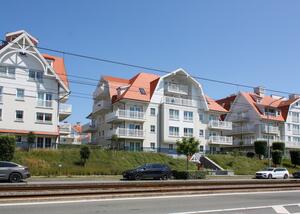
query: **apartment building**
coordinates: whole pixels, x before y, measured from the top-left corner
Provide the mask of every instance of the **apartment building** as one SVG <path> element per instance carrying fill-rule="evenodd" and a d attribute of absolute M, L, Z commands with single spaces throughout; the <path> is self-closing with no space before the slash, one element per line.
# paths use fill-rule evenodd
<path fill-rule="evenodd" d="M 62 144 L 75 144 L 73 145 L 89 144 L 91 141 L 91 134 L 89 133 L 83 133 L 82 130 L 82 126 L 79 122 L 75 124 L 67 123 L 69 122 L 65 122 L 60 124 L 60 132 L 59 143 Z"/>
<path fill-rule="evenodd" d="M 298 95 L 290 95 L 289 98 L 274 96 L 269 96 L 265 94 L 265 90 L 261 87 L 254 88 L 254 92 L 240 92 L 238 93 L 217 101 L 222 106 L 230 112 L 224 116 L 224 121 L 229 121 L 233 123 L 233 127 L 231 131 L 226 132 L 225 134 L 233 137 L 233 145 L 238 146 L 253 147 L 253 143 L 257 140 L 265 140 L 271 143 L 275 141 L 285 142 L 287 148 L 300 148 L 300 134 L 299 130 L 300 126 L 299 120 L 300 110 L 300 100 Z"/>
<path fill-rule="evenodd" d="M 200 141 L 200 151 L 219 151 L 223 146 L 232 145 L 232 138 L 224 135 L 224 131 L 232 129 L 232 122 L 221 121 L 221 115 L 226 114 L 228 111 L 212 99 L 205 95 L 201 85 L 182 68 L 161 77 L 157 75 L 148 73 L 140 73 L 130 79 L 125 79 L 107 76 L 103 76 L 99 82 L 94 94 L 94 100 L 93 111 L 88 117 L 92 121 L 82 127 L 85 132 L 92 132 L 92 142 L 95 142 L 105 147 L 116 147 L 133 151 L 145 150 L 152 151 L 157 151 L 169 153 L 175 153 L 176 141 L 184 137 L 194 137 Z"/>
<path fill-rule="evenodd" d="M 37 47 L 39 41 L 34 37 L 22 29 L 21 31 L 6 33 L 4 41 L 0 47 L 0 134 L 6 134 L 15 135 L 19 146 L 24 146 L 27 140 L 26 136 L 29 132 L 33 132 L 37 136 L 35 145 L 34 146 L 38 148 L 51 148 L 55 147 L 58 139 L 59 132 L 58 123 L 68 117 L 71 113 L 71 105 L 66 104 L 69 92 L 69 86 L 63 59 L 58 57 L 40 53 Z"/>

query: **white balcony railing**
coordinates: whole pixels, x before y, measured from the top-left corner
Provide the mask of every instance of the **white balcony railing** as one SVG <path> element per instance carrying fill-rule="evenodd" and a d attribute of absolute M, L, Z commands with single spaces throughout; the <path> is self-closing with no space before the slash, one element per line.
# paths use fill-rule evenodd
<path fill-rule="evenodd" d="M 134 120 L 144 120 L 145 118 L 145 113 L 143 112 L 138 111 L 122 110 L 120 109 L 116 111 L 110 113 L 105 116 L 105 121 L 107 122 L 112 121 L 116 119 L 120 119 L 127 120 L 125 119 Z"/>
<path fill-rule="evenodd" d="M 53 103 L 52 100 L 38 100 L 37 102 L 37 106 L 40 107 L 44 107 L 51 108 Z"/>
<path fill-rule="evenodd" d="M 70 104 L 60 103 L 59 106 L 59 113 L 62 114 L 71 114 L 72 112 L 72 105 Z"/>
<path fill-rule="evenodd" d="M 298 148 L 299 150 L 300 146 L 300 142 L 293 142 L 295 141 L 291 142 L 287 141 L 286 143 L 285 141 L 285 147 L 288 148 Z"/>
<path fill-rule="evenodd" d="M 180 105 L 185 106 L 190 106 L 197 107 L 197 101 L 195 100 L 189 99 L 179 98 L 167 96 L 164 96 L 164 102 L 168 104 Z"/>
<path fill-rule="evenodd" d="M 71 124 L 69 123 L 62 123 L 64 124 L 60 124 L 59 127 L 59 132 L 62 133 L 71 133 Z"/>
<path fill-rule="evenodd" d="M 145 131 L 141 129 L 134 129 L 122 128 L 118 128 L 110 131 L 107 136 L 109 139 L 112 135 L 116 135 L 120 138 L 144 138 L 145 136 Z"/>
<path fill-rule="evenodd" d="M 224 121 L 214 120 L 209 121 L 209 124 L 208 124 L 210 128 L 217 129 L 233 130 L 232 129 L 232 122 Z"/>
<path fill-rule="evenodd" d="M 267 133 L 277 134 L 279 131 L 279 127 L 274 126 L 270 125 L 263 125 L 262 128 L 262 132 Z"/>
<path fill-rule="evenodd" d="M 232 137 L 222 136 L 210 136 L 209 139 L 209 143 L 214 144 L 221 144 L 232 145 L 233 142 Z"/>
<path fill-rule="evenodd" d="M 111 103 L 109 101 L 103 100 L 102 100 L 98 101 L 98 102 L 94 104 L 93 111 L 94 112 L 95 112 L 105 109 L 109 109 L 111 107 Z"/>
<path fill-rule="evenodd" d="M 189 89 L 187 85 L 178 84 L 172 83 L 168 83 L 167 86 L 168 91 L 174 93 L 178 93 L 187 95 L 188 93 L 188 89 Z"/>

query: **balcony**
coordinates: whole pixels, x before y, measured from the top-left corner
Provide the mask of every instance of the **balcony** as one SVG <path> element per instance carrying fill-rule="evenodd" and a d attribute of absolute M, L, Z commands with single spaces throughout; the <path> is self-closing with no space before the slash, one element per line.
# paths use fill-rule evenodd
<path fill-rule="evenodd" d="M 189 87 L 186 85 L 171 83 L 169 83 L 168 82 L 167 87 L 168 92 L 177 93 L 181 94 L 188 95 Z"/>
<path fill-rule="evenodd" d="M 299 149 L 300 147 L 300 142 L 285 142 L 285 147 L 288 148 L 294 148 Z"/>
<path fill-rule="evenodd" d="M 70 123 L 63 123 L 59 125 L 59 134 L 62 135 L 69 135 L 71 132 L 71 127 L 72 127 Z"/>
<path fill-rule="evenodd" d="M 232 132 L 231 130 L 230 134 L 235 135 L 244 134 L 248 134 L 255 133 L 256 131 L 255 126 L 246 125 L 244 126 L 236 126 L 232 127 Z"/>
<path fill-rule="evenodd" d="M 97 130 L 96 126 L 94 126 L 96 125 L 90 122 L 85 124 L 82 126 L 82 131 L 83 133 L 87 133 L 96 132 Z"/>
<path fill-rule="evenodd" d="M 248 114 L 247 112 L 243 112 L 241 113 L 237 113 L 239 114 L 232 115 L 232 122 L 244 122 L 249 120 L 250 119 Z"/>
<path fill-rule="evenodd" d="M 122 110 L 120 109 L 116 111 L 110 113 L 105 116 L 105 121 L 108 122 L 124 120 L 137 121 L 144 122 L 145 120 L 145 113 L 143 112 L 138 111 Z"/>
<path fill-rule="evenodd" d="M 279 132 L 279 127 L 268 125 L 263 125 L 262 128 L 262 132 L 265 133 L 274 134 L 278 134 Z"/>
<path fill-rule="evenodd" d="M 70 104 L 60 103 L 59 106 L 59 120 L 61 121 L 65 119 L 69 116 L 71 115 L 72 111 L 72 105 Z"/>
<path fill-rule="evenodd" d="M 209 128 L 214 129 L 232 130 L 232 122 L 222 121 L 216 120 L 213 120 L 209 121 L 209 125 L 208 123 Z"/>
<path fill-rule="evenodd" d="M 111 103 L 109 101 L 103 100 L 98 101 L 95 105 L 94 103 L 93 109 L 93 113 L 99 112 L 103 110 L 109 110 L 111 106 Z"/>
<path fill-rule="evenodd" d="M 112 135 L 117 135 L 119 139 L 120 138 L 139 139 L 144 139 L 145 137 L 145 131 L 141 129 L 135 129 L 121 128 L 117 128 L 117 129 L 110 130 L 106 136 L 108 139 L 112 137 Z"/>
<path fill-rule="evenodd" d="M 222 136 L 210 136 L 209 139 L 209 143 L 212 144 L 230 145 L 232 145 L 233 142 L 232 137 Z"/>
<path fill-rule="evenodd" d="M 300 130 L 298 129 L 293 129 L 292 131 L 293 135 L 300 135 Z"/>
<path fill-rule="evenodd" d="M 37 107 L 50 108 L 52 108 L 53 104 L 52 100 L 38 100 L 37 103 Z"/>
<path fill-rule="evenodd" d="M 164 96 L 164 103 L 169 104 L 179 105 L 184 106 L 188 106 L 197 107 L 197 101 L 195 100 L 189 99 L 179 98 L 167 96 Z"/>

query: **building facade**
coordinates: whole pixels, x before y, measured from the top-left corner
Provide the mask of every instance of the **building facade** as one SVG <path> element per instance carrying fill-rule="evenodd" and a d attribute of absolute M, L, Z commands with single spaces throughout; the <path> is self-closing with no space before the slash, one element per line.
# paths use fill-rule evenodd
<path fill-rule="evenodd" d="M 62 144 L 71 144 L 75 145 L 90 144 L 91 142 L 91 134 L 89 133 L 83 133 L 82 130 L 82 125 L 79 123 L 77 123 L 73 125 L 70 123 L 65 122 L 60 124 L 60 132 L 59 143 Z"/>
<path fill-rule="evenodd" d="M 0 47 L 0 133 L 5 134 L 16 135 L 17 145 L 24 146 L 27 139 L 26 136 L 29 132 L 33 132 L 36 136 L 36 142 L 34 147 L 41 148 L 51 148 L 56 147 L 59 134 L 59 121 L 63 120 L 71 114 L 71 105 L 65 104 L 68 98 L 69 90 L 68 81 L 64 64 L 63 59 L 61 58 L 40 53 L 37 47 L 39 41 L 24 30 L 5 34 L 5 41 Z"/>
<path fill-rule="evenodd" d="M 295 95 L 290 95 L 289 98 L 274 96 L 270 96 L 266 95 L 264 90 L 261 86 L 256 88 L 254 88 L 254 92 L 240 92 L 236 94 L 217 101 L 223 107 L 228 110 L 228 114 L 224 115 L 224 121 L 229 121 L 233 123 L 233 127 L 231 131 L 226 132 L 226 135 L 233 137 L 233 146 L 238 147 L 242 146 L 247 147 L 253 147 L 254 141 L 261 140 L 269 141 L 270 144 L 275 141 L 280 142 L 285 142 L 287 148 L 300 148 L 300 139 L 299 124 L 300 107 L 299 96 Z"/>
<path fill-rule="evenodd" d="M 92 132 L 92 141 L 105 147 L 115 147 L 132 151 L 138 151 L 142 150 L 153 151 L 157 151 L 169 153 L 176 153 L 176 141 L 182 139 L 182 137 L 195 137 L 200 143 L 200 151 L 219 151 L 223 146 L 232 145 L 232 137 L 225 136 L 224 131 L 232 129 L 232 122 L 221 121 L 221 115 L 226 114 L 227 110 L 225 109 L 212 99 L 205 95 L 201 85 L 186 72 L 182 68 L 171 73 L 161 77 L 153 74 L 145 73 L 140 73 L 130 79 L 124 79 L 106 76 L 102 77 L 94 93 L 94 100 L 93 111 L 88 117 L 92 121 L 82 127 L 87 132 Z"/>

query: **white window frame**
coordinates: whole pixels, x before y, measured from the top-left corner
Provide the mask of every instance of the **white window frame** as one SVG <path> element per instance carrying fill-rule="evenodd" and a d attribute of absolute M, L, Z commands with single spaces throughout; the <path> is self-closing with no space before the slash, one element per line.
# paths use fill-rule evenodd
<path fill-rule="evenodd" d="M 150 116 L 156 116 L 156 109 L 154 108 L 150 108 Z"/>
<path fill-rule="evenodd" d="M 0 122 L 2 119 L 2 109 L 0 107 Z"/>
<path fill-rule="evenodd" d="M 53 120 L 53 115 L 51 113 L 37 112 L 36 113 L 36 122 L 39 123 L 52 124 Z M 37 118 L 38 114 L 41 114 L 43 118 L 42 120 L 38 120 Z M 51 120 L 46 120 L 46 115 L 51 115 Z"/>
<path fill-rule="evenodd" d="M 44 72 L 40 70 L 30 69 L 28 71 L 28 80 L 33 81 L 43 82 L 44 76 Z M 34 77 L 31 77 L 30 72 L 34 72 Z M 38 73 L 41 73 L 42 74 L 40 79 L 38 76 Z"/>
<path fill-rule="evenodd" d="M 179 127 L 171 126 L 169 126 L 169 136 L 179 137 Z"/>
<path fill-rule="evenodd" d="M 155 142 L 151 142 L 150 144 L 150 148 L 154 150 L 155 148 Z"/>
<path fill-rule="evenodd" d="M 169 119 L 172 120 L 179 120 L 179 110 L 175 109 L 169 109 Z"/>
<path fill-rule="evenodd" d="M 193 137 L 193 128 L 184 128 L 184 137 Z"/>
<path fill-rule="evenodd" d="M 16 110 L 15 113 L 15 121 L 19 122 L 23 122 L 24 120 L 24 111 L 22 110 Z M 22 118 L 18 118 L 18 116 L 17 118 L 18 112 L 22 112 Z"/>
<path fill-rule="evenodd" d="M 2 77 L 15 78 L 16 70 L 16 68 L 12 66 L 7 66 L 1 65 L 0 67 L 0 71 L 1 69 L 5 69 L 5 72 L 0 72 L 0 76 Z M 11 69 L 13 69 L 13 72 L 12 73 L 8 70 Z"/>
<path fill-rule="evenodd" d="M 37 106 L 39 107 L 52 108 L 53 104 L 53 95 L 52 93 L 40 91 L 40 92 L 37 93 Z M 47 99 L 48 95 L 50 95 L 51 99 Z M 42 99 L 38 98 L 41 96 L 40 95 L 42 95 L 43 99 Z"/>
<path fill-rule="evenodd" d="M 16 91 L 16 100 L 24 101 L 25 97 L 25 89 L 17 88 Z M 19 92 L 22 91 L 23 93 L 21 97 L 18 95 L 20 95 Z"/>
<path fill-rule="evenodd" d="M 150 133 L 153 133 L 151 134 L 156 133 L 156 129 L 155 125 L 150 125 Z"/>
<path fill-rule="evenodd" d="M 204 137 L 205 133 L 204 135 L 204 131 L 205 130 L 201 129 L 199 131 L 199 137 Z"/>
<path fill-rule="evenodd" d="M 191 111 L 184 111 L 184 121 L 193 121 L 193 112 Z"/>

